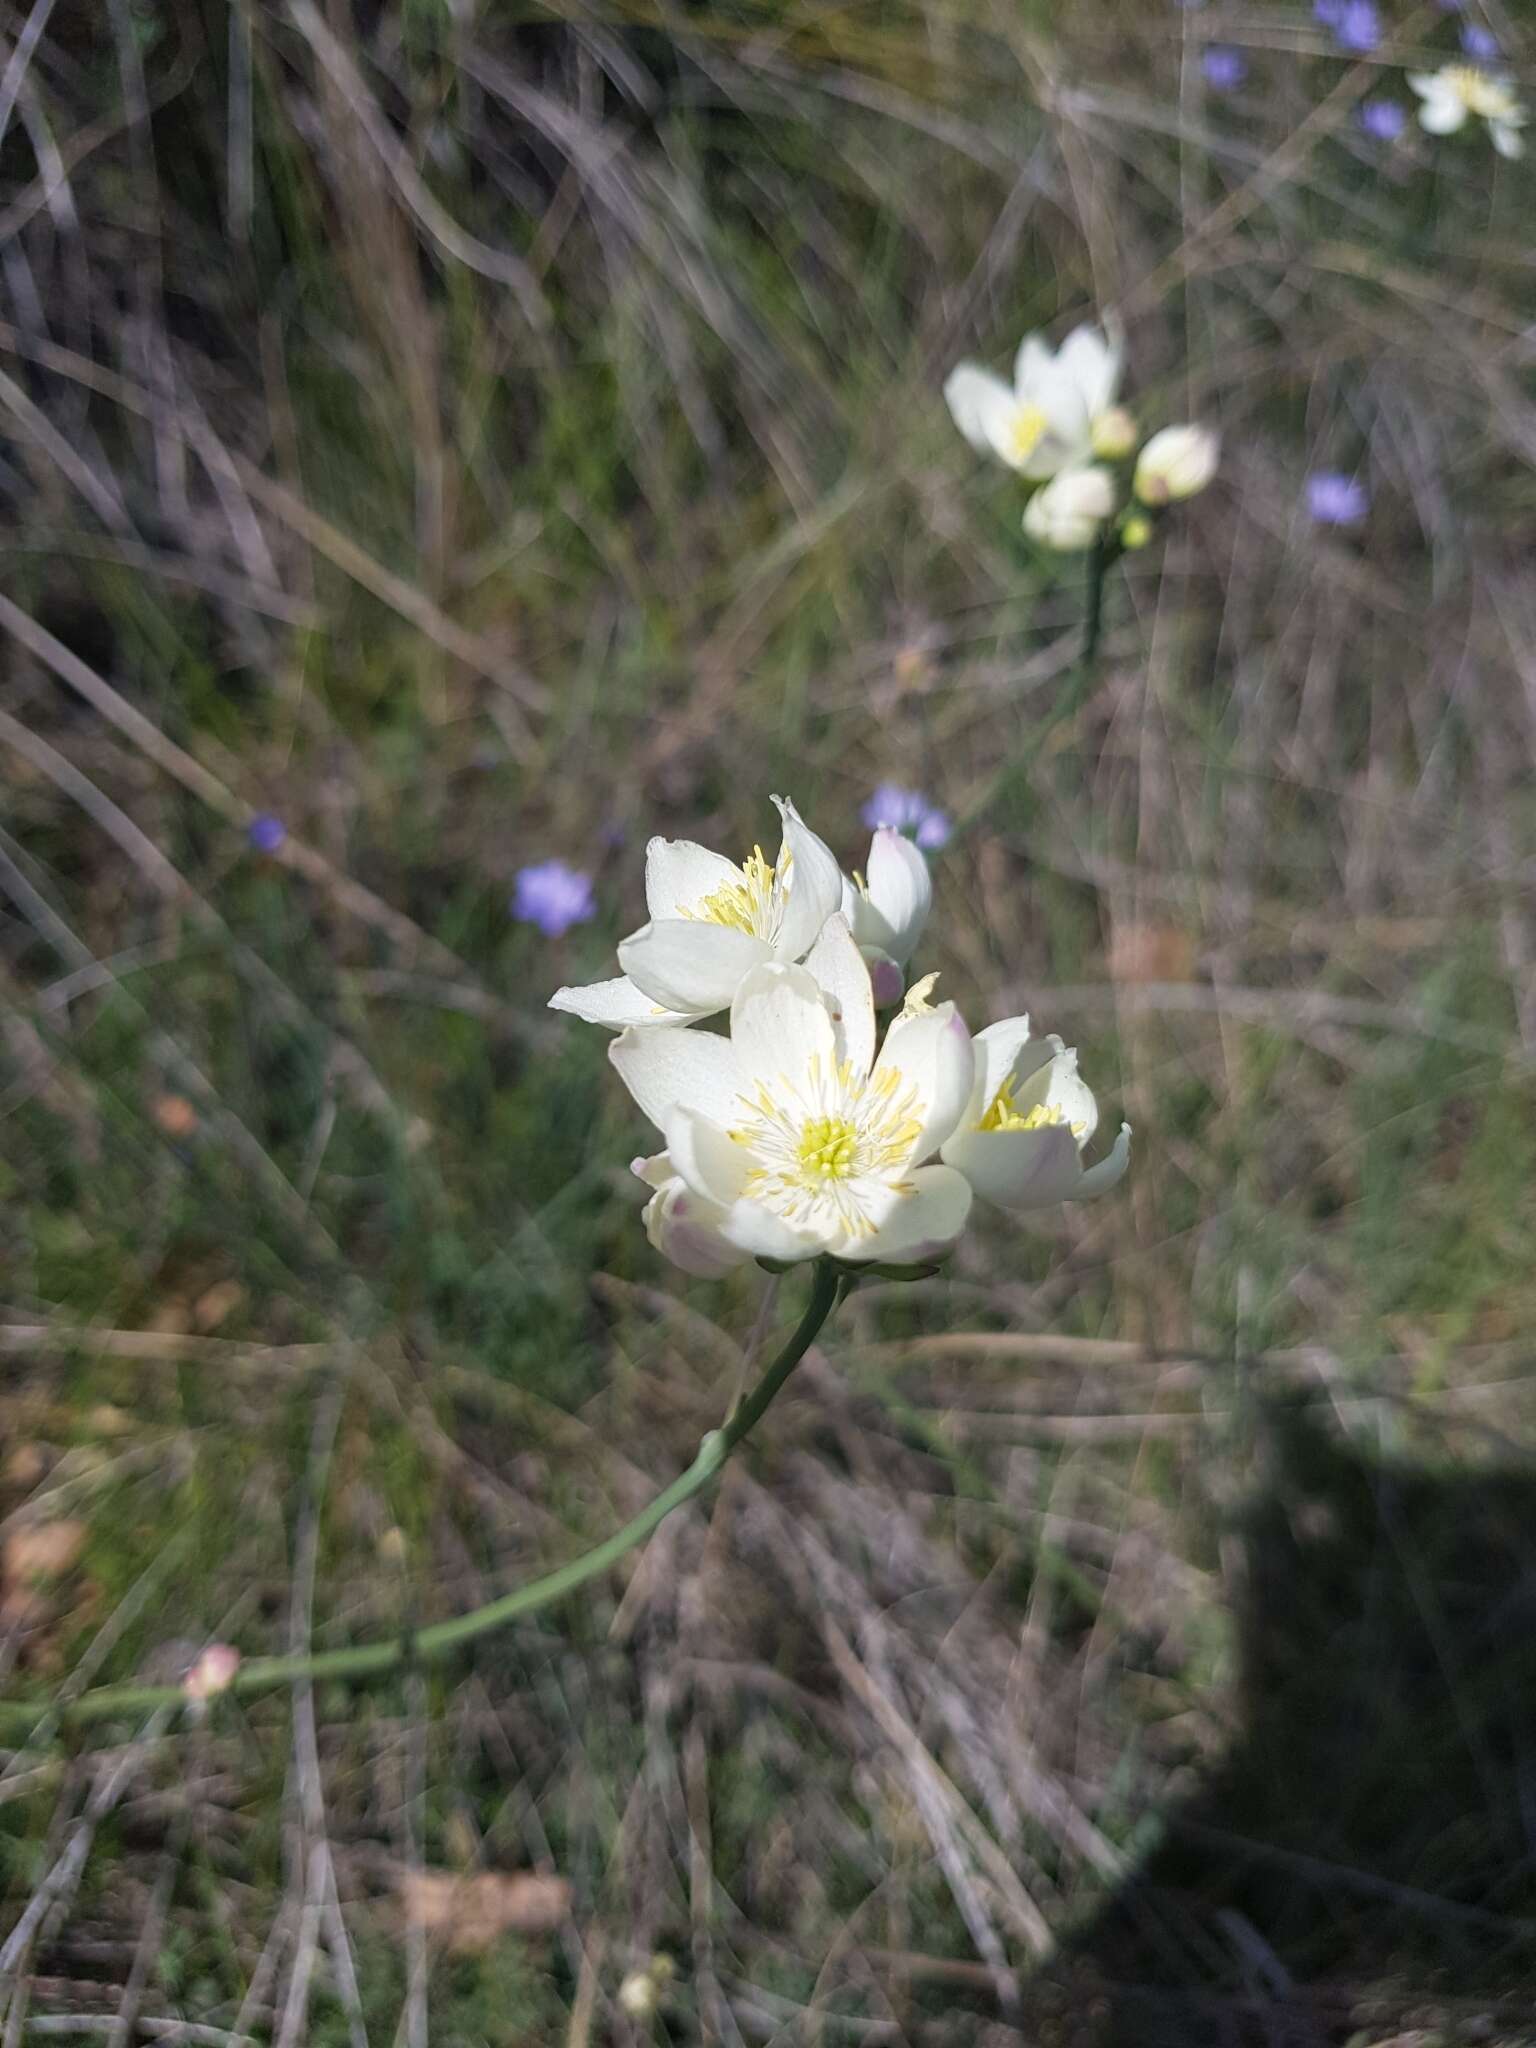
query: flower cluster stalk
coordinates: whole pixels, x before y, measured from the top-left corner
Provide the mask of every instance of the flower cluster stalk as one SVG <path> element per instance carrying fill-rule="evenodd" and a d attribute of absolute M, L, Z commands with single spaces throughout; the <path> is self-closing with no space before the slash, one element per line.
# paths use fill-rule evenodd
<path fill-rule="evenodd" d="M 813 1264 L 811 1292 L 800 1321 L 762 1377 L 719 1428 L 704 1436 L 692 1464 L 633 1518 L 596 1547 L 539 1578 L 465 1614 L 397 1637 L 313 1655 L 254 1658 L 242 1661 L 223 1690 L 243 1697 L 304 1680 L 359 1681 L 383 1675 L 399 1667 L 440 1661 L 476 1639 L 559 1600 L 609 1569 L 646 1540 L 669 1514 L 702 1491 L 763 1416 L 822 1329 L 841 1296 L 845 1271 L 824 1257 Z M 42 1711 L 20 1700 L 0 1703 L 0 1732 L 29 1742 L 109 1719 L 132 1718 L 195 1702 L 186 1686 L 122 1686 L 97 1688 L 64 1705 Z"/>

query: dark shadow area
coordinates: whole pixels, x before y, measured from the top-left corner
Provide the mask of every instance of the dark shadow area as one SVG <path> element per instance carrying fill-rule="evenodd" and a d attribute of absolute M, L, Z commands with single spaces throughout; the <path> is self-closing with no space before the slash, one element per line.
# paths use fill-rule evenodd
<path fill-rule="evenodd" d="M 1139 2048 L 1328 2048 L 1346 2042 L 1536 2039 L 1536 1475 L 1507 1468 L 1449 1472 L 1379 1461 L 1343 1440 L 1337 1426 L 1281 1409 L 1263 1422 L 1263 1481 L 1245 1527 L 1248 1589 L 1240 1626 L 1244 1738 L 1200 1796 L 1169 1813 L 1166 1838 L 1106 1913 L 1072 1945 L 1042 1996 L 1040 2037 Z"/>

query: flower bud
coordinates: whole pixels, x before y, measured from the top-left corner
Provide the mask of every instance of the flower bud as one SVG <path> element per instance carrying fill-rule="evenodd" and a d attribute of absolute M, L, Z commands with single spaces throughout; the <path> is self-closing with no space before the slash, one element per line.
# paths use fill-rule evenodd
<path fill-rule="evenodd" d="M 1146 505 L 1159 506 L 1189 497 L 1205 489 L 1215 476 L 1219 461 L 1220 435 L 1209 429 L 1191 424 L 1165 428 L 1148 441 L 1137 462 L 1134 483 L 1135 495 Z"/>
<path fill-rule="evenodd" d="M 1135 510 L 1127 513 L 1121 524 L 1119 536 L 1122 548 L 1129 552 L 1141 549 L 1151 541 L 1154 531 L 1153 523 L 1143 511 Z"/>
<path fill-rule="evenodd" d="M 1091 426 L 1091 448 L 1094 455 L 1102 460 L 1117 461 L 1129 456 L 1136 446 L 1139 430 L 1132 414 L 1124 406 L 1110 406 L 1096 415 Z"/>
<path fill-rule="evenodd" d="M 1039 544 L 1057 551 L 1079 551 L 1093 545 L 1105 520 L 1115 511 L 1115 483 L 1108 471 L 1095 465 L 1061 472 L 1031 498 L 1023 516 L 1024 531 Z"/>

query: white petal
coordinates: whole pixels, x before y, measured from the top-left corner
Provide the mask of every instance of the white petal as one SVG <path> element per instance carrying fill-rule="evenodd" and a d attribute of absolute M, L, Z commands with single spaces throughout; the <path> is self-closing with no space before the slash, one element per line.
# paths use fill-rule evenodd
<path fill-rule="evenodd" d="M 1131 1127 L 1128 1123 L 1123 1123 L 1110 1153 L 1102 1160 L 1084 1172 L 1072 1197 L 1075 1200 L 1086 1200 L 1101 1194 L 1114 1185 L 1123 1177 L 1129 1166 Z"/>
<path fill-rule="evenodd" d="M 1036 381 L 1028 400 L 1046 418 L 1047 429 L 1026 459 L 1017 464 L 1022 474 L 1031 481 L 1047 478 L 1086 459 L 1091 450 L 1091 422 L 1088 409 L 1073 379 L 1054 368 L 1050 374 Z"/>
<path fill-rule="evenodd" d="M 876 944 L 902 967 L 907 964 L 920 939 L 930 913 L 933 892 L 931 875 L 925 855 L 911 840 L 889 828 L 879 828 L 873 836 L 867 867 L 868 903 L 884 925 L 885 937 L 872 936 L 860 942 Z"/>
<path fill-rule="evenodd" d="M 976 1112 L 965 1120 L 979 1123 L 1004 1083 L 1012 1077 L 1024 1047 L 1030 1043 L 1030 1020 L 1026 1015 L 1001 1020 L 986 1027 L 974 1037 L 976 1085 L 971 1098 Z"/>
<path fill-rule="evenodd" d="M 1438 135 L 1450 134 L 1462 128 L 1468 116 L 1468 111 L 1461 99 L 1452 92 L 1438 91 L 1426 97 L 1419 113 L 1420 124 L 1427 132 Z"/>
<path fill-rule="evenodd" d="M 1039 1104 L 1056 1113 L 1073 1133 L 1080 1149 L 1088 1142 L 1097 1127 L 1098 1111 L 1094 1096 L 1079 1075 L 1077 1050 L 1063 1046 L 1059 1038 L 1052 1037 L 1048 1042 L 1055 1049 L 1054 1057 L 1018 1088 L 1014 1106 L 1022 1113 Z"/>
<path fill-rule="evenodd" d="M 672 1179 L 659 1188 L 643 1210 L 643 1219 L 651 1245 L 683 1270 L 698 1277 L 716 1278 L 744 1263 L 752 1254 L 729 1240 L 721 1233 L 725 1214 L 716 1205 L 699 1200 L 679 1179 Z"/>
<path fill-rule="evenodd" d="M 1019 1210 L 1051 1205 L 1072 1196 L 1083 1178 L 1076 1140 L 1065 1126 L 1047 1126 L 1032 1131 L 963 1129 L 943 1147 L 943 1162 L 961 1172 L 977 1193 L 1004 1208 Z"/>
<path fill-rule="evenodd" d="M 1422 98 L 1443 96 L 1447 91 L 1438 74 L 1430 73 L 1406 74 L 1406 82 L 1415 93 Z"/>
<path fill-rule="evenodd" d="M 665 1130 L 668 1116 L 677 1107 L 691 1108 L 727 1128 L 739 1114 L 740 1070 L 730 1041 L 711 1032 L 695 1030 L 630 1028 L 609 1047 L 609 1058 L 641 1110 L 658 1129 Z"/>
<path fill-rule="evenodd" d="M 799 960 L 816 940 L 827 918 L 839 908 L 842 884 L 840 867 L 825 843 L 804 824 L 791 801 L 774 796 L 772 800 L 783 819 L 783 841 L 791 857 L 786 905 L 783 920 L 773 948 L 775 957 L 785 961 Z"/>
<path fill-rule="evenodd" d="M 1050 378 L 1056 367 L 1055 353 L 1039 335 L 1031 333 L 1024 336 L 1019 345 L 1014 362 L 1014 390 L 1019 399 L 1032 399 L 1035 390 L 1040 383 Z"/>
<path fill-rule="evenodd" d="M 687 910 L 697 911 L 704 898 L 720 888 L 741 882 L 740 870 L 730 860 L 694 842 L 653 837 L 646 848 L 645 884 L 648 914 L 652 920 L 674 920 Z"/>
<path fill-rule="evenodd" d="M 719 1224 L 720 1233 L 746 1255 L 784 1261 L 797 1261 L 819 1256 L 825 1248 L 821 1238 L 795 1229 L 762 1205 L 742 1199 L 722 1213 Z"/>
<path fill-rule="evenodd" d="M 695 1110 L 680 1105 L 668 1113 L 664 1127 L 668 1152 L 676 1172 L 698 1196 L 726 1207 L 739 1199 L 751 1162 L 747 1150 L 731 1141 L 726 1128 Z"/>
<path fill-rule="evenodd" d="M 1516 160 L 1523 156 L 1525 151 L 1525 141 L 1515 126 L 1503 121 L 1491 121 L 1489 125 L 1490 137 L 1497 152 L 1506 159 Z"/>
<path fill-rule="evenodd" d="M 901 1197 L 873 1236 L 865 1237 L 839 1251 L 837 1256 L 856 1262 L 919 1263 L 946 1253 L 963 1231 L 972 1202 L 972 1188 L 961 1174 L 941 1165 L 922 1167 L 909 1176 L 910 1192 Z"/>
<path fill-rule="evenodd" d="M 858 1076 L 867 1074 L 873 1062 L 875 1046 L 875 1016 L 871 973 L 842 913 L 830 917 L 803 964 L 825 996 L 833 1021 L 838 1059 L 848 1061 Z"/>
<path fill-rule="evenodd" d="M 617 947 L 619 962 L 634 983 L 657 1003 L 694 1016 L 707 1016 L 728 1006 L 744 975 L 772 954 L 766 942 L 734 928 L 705 921 L 667 919 L 648 923 Z"/>
<path fill-rule="evenodd" d="M 1117 394 L 1122 368 L 1122 352 L 1119 344 L 1094 325 L 1088 324 L 1079 327 L 1067 336 L 1058 354 L 1058 365 L 1074 382 L 1091 417 L 1107 409 Z"/>
<path fill-rule="evenodd" d="M 952 1002 L 912 1016 L 900 1016 L 890 1025 L 871 1080 L 892 1069 L 916 1087 L 923 1127 L 910 1156 L 914 1165 L 938 1149 L 955 1128 L 970 1099 L 974 1073 L 974 1061 L 970 1034 Z"/>
<path fill-rule="evenodd" d="M 669 1155 L 665 1150 L 654 1155 L 638 1157 L 631 1161 L 631 1172 L 645 1184 L 653 1189 L 659 1189 L 677 1177 Z"/>
<path fill-rule="evenodd" d="M 774 1091 L 782 1077 L 804 1078 L 813 1060 L 820 1062 L 822 1072 L 830 1076 L 837 1060 L 832 1019 L 815 980 L 803 967 L 769 964 L 755 968 L 742 984 L 731 1007 L 731 1042 L 738 1065 L 740 1091 L 751 1095 L 760 1084 Z M 728 1127 L 737 1117 L 715 1119 Z"/>
<path fill-rule="evenodd" d="M 944 396 L 958 429 L 971 445 L 984 454 L 993 452 L 999 433 L 1007 431 L 1005 423 L 1016 416 L 1017 404 L 1013 391 L 1000 378 L 972 363 L 960 364 L 951 374 L 944 385 Z"/>
<path fill-rule="evenodd" d="M 561 987 L 549 1001 L 549 1007 L 619 1031 L 629 1025 L 654 1026 L 685 1024 L 691 1021 L 691 1014 L 666 1009 L 638 989 L 627 975 L 616 978 L 587 985 Z"/>

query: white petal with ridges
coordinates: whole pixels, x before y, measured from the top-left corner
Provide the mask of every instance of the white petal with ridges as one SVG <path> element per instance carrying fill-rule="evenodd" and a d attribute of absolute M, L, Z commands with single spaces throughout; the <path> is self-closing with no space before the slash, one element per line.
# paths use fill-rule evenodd
<path fill-rule="evenodd" d="M 803 964 L 824 994 L 833 1022 L 838 1060 L 848 1062 L 860 1077 L 868 1072 L 873 1061 L 875 1045 L 875 1016 L 871 974 L 844 916 L 840 912 L 829 918 Z"/>
<path fill-rule="evenodd" d="M 645 885 L 648 915 L 654 921 L 678 919 L 686 911 L 697 912 L 704 899 L 719 889 L 741 883 L 741 872 L 733 862 L 695 842 L 653 837 L 646 848 Z"/>
<path fill-rule="evenodd" d="M 909 1176 L 910 1191 L 899 1198 L 873 1236 L 861 1238 L 857 1244 L 838 1253 L 849 1261 L 918 1264 L 948 1252 L 964 1228 L 972 1202 L 972 1189 L 962 1175 L 941 1164 L 918 1169 Z"/>
<path fill-rule="evenodd" d="M 728 1006 L 743 977 L 755 966 L 772 957 L 768 943 L 748 933 L 706 921 L 667 919 L 649 923 L 618 945 L 618 960 L 634 984 L 659 1004 L 696 1016 L 707 1016 Z"/>
<path fill-rule="evenodd" d="M 930 913 L 933 893 L 931 876 L 925 855 L 912 841 L 892 829 L 882 827 L 873 835 L 866 873 L 868 906 L 882 929 L 860 942 L 876 945 L 904 968 L 920 940 Z"/>
<path fill-rule="evenodd" d="M 738 1065 L 741 1093 L 750 1096 L 761 1086 L 778 1095 L 785 1077 L 803 1084 L 815 1061 L 822 1074 L 831 1075 L 837 1062 L 832 1018 L 815 980 L 803 966 L 770 964 L 756 967 L 738 988 L 731 1013 L 731 1042 Z M 720 1120 L 728 1126 L 740 1117 Z"/>
<path fill-rule="evenodd" d="M 975 1069 L 970 1033 L 951 1002 L 912 1016 L 901 1015 L 891 1023 L 873 1072 L 872 1081 L 892 1069 L 915 1088 L 923 1125 L 909 1157 L 918 1164 L 939 1148 L 957 1125 L 970 1099 Z"/>
<path fill-rule="evenodd" d="M 1073 1195 L 1083 1175 L 1077 1143 L 1066 1126 L 1046 1126 L 1032 1131 L 963 1129 L 942 1147 L 943 1162 L 963 1174 L 975 1192 L 1003 1208 L 1022 1210 L 1052 1205 Z"/>
<path fill-rule="evenodd" d="M 669 1112 L 664 1127 L 668 1152 L 676 1172 L 697 1195 L 726 1207 L 740 1199 L 751 1160 L 742 1147 L 732 1142 L 724 1127 L 697 1111 L 680 1105 Z"/>
<path fill-rule="evenodd" d="M 772 800 L 783 819 L 783 842 L 791 858 L 783 919 L 773 947 L 774 955 L 783 961 L 799 960 L 816 940 L 827 918 L 838 909 L 841 895 L 841 870 L 827 845 L 804 824 L 792 802 L 775 796 Z"/>
<path fill-rule="evenodd" d="M 660 1005 L 636 986 L 627 975 L 587 985 L 562 987 L 549 1000 L 549 1007 L 616 1030 L 632 1026 L 661 1026 L 685 1024 L 692 1021 L 692 1014 L 672 1010 Z"/>
<path fill-rule="evenodd" d="M 740 1089 L 740 1069 L 730 1041 L 711 1032 L 696 1030 L 652 1030 L 631 1028 L 611 1044 L 608 1057 L 641 1110 L 659 1130 L 665 1131 L 668 1116 L 678 1107 L 691 1108 L 726 1128 L 734 1120 Z"/>
<path fill-rule="evenodd" d="M 1090 1199 L 1103 1193 L 1124 1177 L 1129 1165 L 1132 1128 L 1128 1123 L 1123 1123 L 1110 1153 L 1102 1160 L 1084 1171 L 1072 1198 L 1076 1200 Z"/>
<path fill-rule="evenodd" d="M 976 1034 L 973 1040 L 977 1083 L 971 1099 L 972 1112 L 965 1120 L 979 1123 L 1004 1083 L 1012 1076 L 1025 1046 L 1031 1043 L 1030 1019 L 1025 1015 L 997 1021 Z"/>

